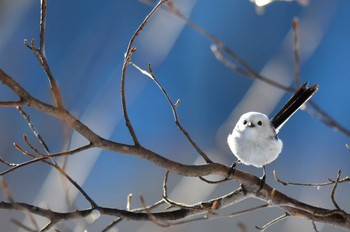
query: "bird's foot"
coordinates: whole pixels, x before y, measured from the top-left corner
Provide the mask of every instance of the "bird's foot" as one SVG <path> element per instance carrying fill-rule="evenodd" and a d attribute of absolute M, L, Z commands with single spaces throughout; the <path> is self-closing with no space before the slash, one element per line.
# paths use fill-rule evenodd
<path fill-rule="evenodd" d="M 263 187 L 264 187 L 266 179 L 266 175 L 264 175 L 260 178 L 259 183 L 259 188 L 257 192 L 257 193 L 260 192 Z"/>
<path fill-rule="evenodd" d="M 263 168 L 263 175 L 260 179 L 259 184 L 259 188 L 257 192 L 257 193 L 260 192 L 263 187 L 264 187 L 266 179 L 266 169 L 264 165 Z"/>
<path fill-rule="evenodd" d="M 232 164 L 227 174 L 227 178 L 232 175 L 234 175 L 236 168 L 237 161 L 238 163 L 239 161 L 240 160 L 236 161 Z"/>

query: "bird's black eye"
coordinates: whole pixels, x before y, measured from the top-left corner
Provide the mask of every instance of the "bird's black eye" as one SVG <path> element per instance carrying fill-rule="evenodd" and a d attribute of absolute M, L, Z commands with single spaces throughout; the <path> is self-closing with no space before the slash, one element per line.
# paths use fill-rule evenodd
<path fill-rule="evenodd" d="M 259 120 L 257 124 L 260 126 L 262 126 L 262 122 L 260 121 Z"/>
<path fill-rule="evenodd" d="M 243 125 L 247 124 L 247 121 L 245 119 L 243 122 Z"/>

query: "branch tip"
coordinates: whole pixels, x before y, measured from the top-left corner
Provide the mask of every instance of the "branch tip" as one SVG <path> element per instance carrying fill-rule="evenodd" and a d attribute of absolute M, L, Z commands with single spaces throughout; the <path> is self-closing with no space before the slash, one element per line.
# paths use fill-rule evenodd
<path fill-rule="evenodd" d="M 133 196 L 133 195 L 131 192 L 129 195 L 128 193 L 127 200 L 127 204 L 126 208 L 129 212 L 131 209 L 131 203 Z"/>
<path fill-rule="evenodd" d="M 337 203 L 335 199 L 335 192 L 339 182 L 341 174 L 341 169 L 339 169 L 337 175 L 337 177 L 331 192 L 331 198 L 332 202 L 336 209 L 341 210 L 341 209 Z"/>

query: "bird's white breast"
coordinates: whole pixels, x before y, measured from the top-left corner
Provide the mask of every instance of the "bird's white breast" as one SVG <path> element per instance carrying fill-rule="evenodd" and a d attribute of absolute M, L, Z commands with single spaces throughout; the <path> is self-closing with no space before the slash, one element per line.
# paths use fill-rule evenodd
<path fill-rule="evenodd" d="M 232 133 L 228 137 L 227 141 L 231 150 L 236 157 L 243 163 L 247 165 L 252 165 L 256 167 L 261 167 L 265 165 L 270 163 L 276 159 L 280 153 L 283 145 L 281 140 L 277 138 L 276 133 L 270 123 L 267 117 L 259 113 L 260 114 L 249 115 L 244 118 L 243 115 L 236 125 Z M 259 126 L 257 125 L 253 127 L 246 126 L 242 121 L 247 120 L 250 122 L 257 122 L 261 120 L 263 121 L 263 126 Z"/>

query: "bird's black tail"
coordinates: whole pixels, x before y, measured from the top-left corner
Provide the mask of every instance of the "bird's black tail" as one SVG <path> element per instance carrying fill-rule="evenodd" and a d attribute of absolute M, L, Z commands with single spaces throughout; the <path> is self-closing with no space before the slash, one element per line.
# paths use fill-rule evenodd
<path fill-rule="evenodd" d="M 318 85 L 315 85 L 309 88 L 307 87 L 308 83 L 307 81 L 306 83 L 301 86 L 288 101 L 282 108 L 271 120 L 272 124 L 275 128 L 277 132 L 291 116 L 305 103 L 315 94 L 318 89 Z"/>

